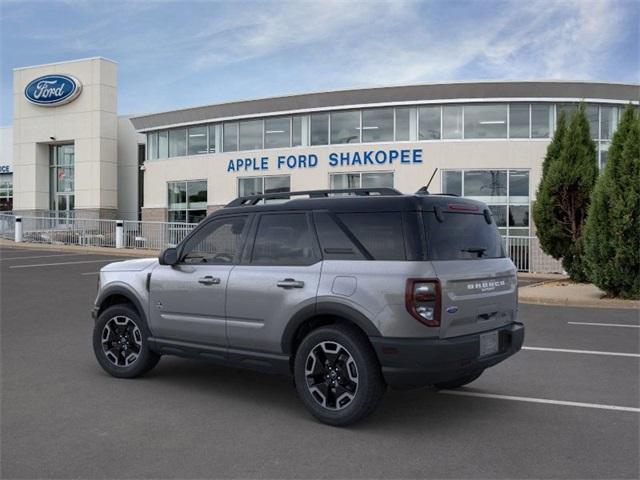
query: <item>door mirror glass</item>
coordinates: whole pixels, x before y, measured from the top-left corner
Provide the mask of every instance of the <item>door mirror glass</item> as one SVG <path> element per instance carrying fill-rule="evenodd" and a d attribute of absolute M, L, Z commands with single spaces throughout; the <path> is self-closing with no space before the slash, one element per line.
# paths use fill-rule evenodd
<path fill-rule="evenodd" d="M 177 248 L 168 248 L 161 252 L 159 259 L 159 263 L 162 265 L 167 265 L 171 266 L 176 265 L 178 261 Z"/>

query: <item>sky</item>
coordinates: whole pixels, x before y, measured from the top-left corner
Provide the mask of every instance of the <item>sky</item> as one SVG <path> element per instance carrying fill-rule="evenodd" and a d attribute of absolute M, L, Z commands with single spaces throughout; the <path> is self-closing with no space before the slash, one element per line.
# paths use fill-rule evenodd
<path fill-rule="evenodd" d="M 334 0 L 298 1 L 129 0 L 0 0 L 0 126 L 12 124 L 12 68 L 102 55 L 118 62 L 119 74 L 118 113 L 140 114 L 236 100 L 357 87 L 473 80 L 519 80 L 544 79 L 640 82 L 640 0 L 526 0 L 356 1 Z"/>

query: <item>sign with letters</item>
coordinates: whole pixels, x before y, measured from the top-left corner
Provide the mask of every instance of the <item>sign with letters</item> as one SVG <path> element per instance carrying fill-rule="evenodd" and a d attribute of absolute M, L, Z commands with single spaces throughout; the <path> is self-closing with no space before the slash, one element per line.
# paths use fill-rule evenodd
<path fill-rule="evenodd" d="M 0 174 L 7 173 L 12 173 L 11 165 L 0 165 Z"/>
<path fill-rule="evenodd" d="M 56 74 L 39 77 L 33 80 L 25 87 L 24 94 L 27 100 L 32 103 L 41 106 L 59 106 L 70 102 L 77 98 L 82 89 L 82 85 L 79 80 L 69 75 Z"/>
<path fill-rule="evenodd" d="M 353 166 L 363 167 L 372 166 L 391 166 L 401 164 L 423 164 L 422 149 L 392 149 L 361 150 L 342 152 L 330 152 L 325 159 L 320 159 L 317 154 L 278 155 L 273 158 L 269 156 L 238 158 L 228 160 L 226 172 L 236 172 L 282 170 L 290 170 L 316 167 L 321 162 L 325 162 L 330 167 L 335 167 L 339 168 Z"/>

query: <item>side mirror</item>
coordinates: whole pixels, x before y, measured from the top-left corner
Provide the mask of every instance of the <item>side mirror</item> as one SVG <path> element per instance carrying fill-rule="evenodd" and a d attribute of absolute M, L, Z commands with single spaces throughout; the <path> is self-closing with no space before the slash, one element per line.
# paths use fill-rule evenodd
<path fill-rule="evenodd" d="M 167 265 L 172 266 L 178 263 L 178 256 L 176 248 L 168 248 L 160 253 L 159 257 L 159 261 L 160 265 Z"/>

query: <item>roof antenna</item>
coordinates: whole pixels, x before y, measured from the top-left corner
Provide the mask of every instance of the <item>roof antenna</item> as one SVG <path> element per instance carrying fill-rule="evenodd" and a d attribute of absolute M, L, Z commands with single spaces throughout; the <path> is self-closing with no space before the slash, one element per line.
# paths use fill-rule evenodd
<path fill-rule="evenodd" d="M 426 186 L 421 187 L 416 193 L 417 194 L 424 195 L 428 195 L 429 193 L 428 189 L 436 174 L 438 170 L 437 166 L 433 172 Z"/>

